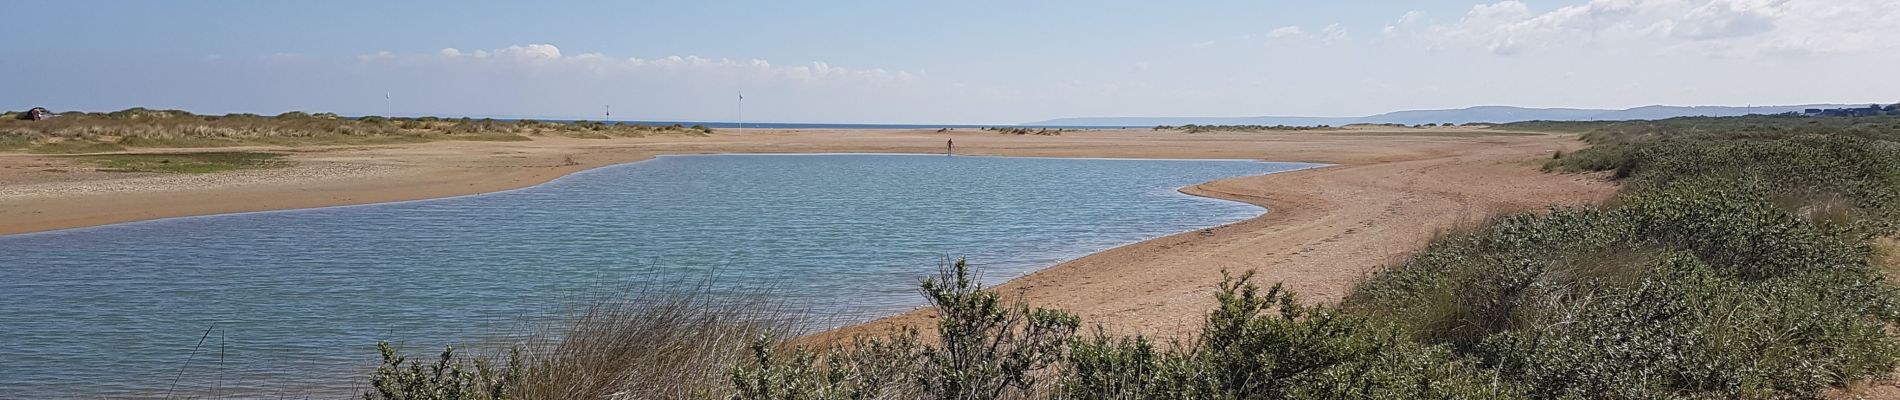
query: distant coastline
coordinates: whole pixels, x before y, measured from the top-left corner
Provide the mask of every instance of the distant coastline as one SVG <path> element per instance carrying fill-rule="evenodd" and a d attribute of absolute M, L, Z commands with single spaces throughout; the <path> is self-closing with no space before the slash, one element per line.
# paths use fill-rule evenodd
<path fill-rule="evenodd" d="M 1536 121 L 1604 121 L 1655 120 L 1679 117 L 1723 117 L 1799 113 L 1806 110 L 1867 107 L 1867 104 L 1807 104 L 1803 105 L 1729 106 L 1648 106 L 1623 109 L 1534 108 L 1507 106 L 1480 106 L 1457 109 L 1397 111 L 1367 116 L 1326 117 L 1277 116 L 1209 117 L 1095 117 L 1063 118 L 1032 122 L 1028 125 L 1069 127 L 1088 126 L 1126 126 L 1149 127 L 1165 125 L 1191 125 L 1336 126 L 1355 124 L 1401 124 L 1408 125 L 1431 124 L 1504 123 Z"/>

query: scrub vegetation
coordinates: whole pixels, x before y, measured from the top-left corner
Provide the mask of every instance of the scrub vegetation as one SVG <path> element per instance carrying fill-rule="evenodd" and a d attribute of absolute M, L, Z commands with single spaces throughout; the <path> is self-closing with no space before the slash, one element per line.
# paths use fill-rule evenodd
<path fill-rule="evenodd" d="M 95 164 L 103 171 L 120 172 L 197 173 L 207 173 L 246 169 L 279 167 L 288 165 L 279 154 L 260 152 L 205 152 L 199 153 L 109 154 L 70 156 L 75 159 Z"/>
<path fill-rule="evenodd" d="M 1371 273 L 1338 305 L 1309 305 L 1277 286 L 1262 288 L 1246 272 L 1229 277 L 1212 294 L 1216 302 L 1197 335 L 1167 342 L 1104 333 L 1066 312 L 1016 303 L 978 285 L 960 260 L 920 286 L 938 316 L 937 325 L 817 348 L 795 343 L 785 322 L 747 310 L 679 304 L 697 318 L 655 319 L 644 310 L 576 322 L 577 329 L 605 324 L 609 337 L 639 337 L 644 347 L 691 349 L 679 352 L 628 351 L 612 346 L 566 344 L 595 335 L 570 335 L 555 343 L 527 344 L 515 357 L 460 361 L 446 351 L 435 366 L 418 366 L 387 350 L 369 399 L 544 398 L 541 386 L 583 388 L 558 398 L 646 398 L 632 393 L 715 399 L 1113 399 L 1444 398 L 1467 399 L 1683 398 L 1803 399 L 1857 382 L 1885 382 L 1900 363 L 1900 344 L 1892 327 L 1900 323 L 1900 298 L 1884 273 L 1893 257 L 1875 249 L 1890 241 L 1900 220 L 1900 126 L 1888 118 L 1745 117 L 1691 118 L 1644 122 L 1506 124 L 1503 130 L 1557 128 L 1584 133 L 1594 147 L 1548 160 L 1550 173 L 1599 173 L 1622 182 L 1623 190 L 1606 204 L 1495 217 L 1482 225 L 1443 235 L 1408 258 Z M 562 368 L 584 370 L 603 386 L 540 378 Z M 539 357 L 551 347 L 607 352 L 623 357 Z M 678 373 L 662 379 L 639 372 L 657 369 Z"/>
<path fill-rule="evenodd" d="M 640 137 L 654 135 L 705 135 L 713 131 L 703 126 L 649 125 L 589 121 L 559 122 L 432 117 L 396 118 L 369 116 L 352 118 L 326 113 L 289 112 L 275 116 L 261 116 L 252 114 L 198 115 L 182 111 L 134 108 L 108 113 L 67 112 L 41 121 L 0 118 L 0 151 L 27 151 L 45 153 L 86 153 L 119 151 L 125 148 L 178 148 L 262 145 L 285 146 L 390 144 L 446 140 L 525 141 L 534 136 L 562 136 L 580 138 Z"/>

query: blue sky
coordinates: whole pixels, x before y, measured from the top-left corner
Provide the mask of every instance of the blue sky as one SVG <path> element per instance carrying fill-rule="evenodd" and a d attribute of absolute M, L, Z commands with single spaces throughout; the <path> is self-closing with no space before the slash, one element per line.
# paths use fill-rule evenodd
<path fill-rule="evenodd" d="M 1877 0 L 1295 1 L 1175 2 L 1124 1 L 808 2 L 748 1 L 708 2 L 300 2 L 11 2 L 7 8 L 35 13 L 0 27 L 0 37 L 21 38 L 0 49 L 0 107 L 105 110 L 136 106 L 181 108 L 204 113 L 310 111 L 365 113 L 596 118 L 609 103 L 621 119 L 733 120 L 738 116 L 734 93 L 745 90 L 747 120 L 795 122 L 1010 123 L 1072 116 L 1138 116 L 1361 115 L 1395 110 L 1496 104 L 1548 107 L 1626 107 L 1653 104 L 1753 104 L 1900 101 L 1900 79 L 1883 79 L 1900 65 L 1900 2 Z"/>

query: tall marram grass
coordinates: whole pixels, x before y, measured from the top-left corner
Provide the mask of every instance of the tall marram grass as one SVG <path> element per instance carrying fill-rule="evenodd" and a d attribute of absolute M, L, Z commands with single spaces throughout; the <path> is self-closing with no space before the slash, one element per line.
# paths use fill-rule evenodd
<path fill-rule="evenodd" d="M 747 358 L 743 350 L 759 337 L 791 337 L 801 332 L 802 323 L 793 312 L 771 302 L 766 296 L 721 296 L 704 289 L 689 294 L 660 296 L 658 301 L 642 301 L 637 298 L 621 298 L 597 303 L 556 333 L 529 343 L 531 367 L 524 372 L 521 398 L 666 398 L 719 397 L 730 393 L 725 384 L 728 371 Z"/>
<path fill-rule="evenodd" d="M 384 343 L 383 364 L 372 375 L 366 399 L 624 399 L 725 398 L 734 392 L 727 373 L 750 355 L 745 350 L 761 337 L 794 337 L 807 325 L 798 315 L 775 305 L 764 294 L 740 296 L 717 294 L 703 286 L 684 292 L 649 292 L 609 297 L 594 301 L 548 329 L 538 330 L 498 355 L 467 355 L 452 348 L 427 361 L 410 361 Z"/>

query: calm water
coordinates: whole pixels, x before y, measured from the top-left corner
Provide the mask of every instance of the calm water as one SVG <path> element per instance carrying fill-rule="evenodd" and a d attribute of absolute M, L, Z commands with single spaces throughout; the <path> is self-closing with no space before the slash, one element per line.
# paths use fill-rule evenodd
<path fill-rule="evenodd" d="M 467 341 L 520 328 L 527 316 L 545 315 L 590 293 L 698 281 L 774 286 L 795 305 L 851 322 L 919 306 L 913 285 L 945 255 L 967 256 L 993 283 L 1116 245 L 1252 217 L 1264 211 L 1251 205 L 1181 195 L 1175 189 L 1213 179 L 1303 168 L 1307 165 L 1237 161 L 1090 160 L 902 155 L 717 155 L 668 157 L 582 172 L 537 187 L 485 195 L 391 204 L 173 219 L 26 235 L 0 236 L 0 398 L 85 397 L 133 394 L 148 398 L 177 384 L 179 393 L 239 392 L 273 397 L 277 392 L 338 398 L 375 361 L 374 342 L 387 338 L 423 355 L 451 340 Z"/>

